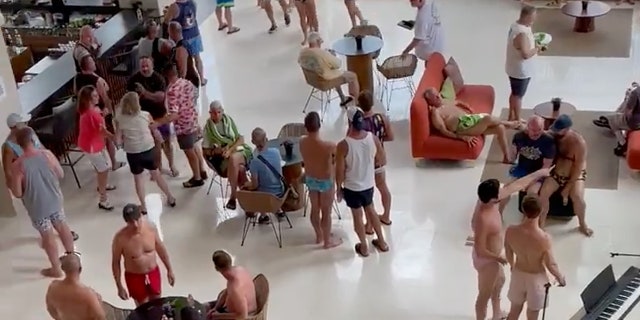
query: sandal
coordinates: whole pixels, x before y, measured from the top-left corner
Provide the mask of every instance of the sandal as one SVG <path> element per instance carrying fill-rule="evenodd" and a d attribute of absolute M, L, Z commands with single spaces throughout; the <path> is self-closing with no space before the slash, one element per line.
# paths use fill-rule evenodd
<path fill-rule="evenodd" d="M 386 252 L 390 250 L 389 249 L 388 245 L 384 244 L 386 245 L 383 247 L 381 241 L 378 239 L 373 239 L 372 241 L 372 245 L 377 249 L 382 252 Z"/>
<path fill-rule="evenodd" d="M 390 220 L 383 220 L 381 216 L 379 219 L 381 223 L 382 224 L 386 226 L 390 226 L 392 223 L 392 221 Z"/>
<path fill-rule="evenodd" d="M 239 27 L 234 27 L 230 28 L 227 32 L 227 34 L 232 34 L 237 32 L 241 30 L 240 29 Z"/>
<path fill-rule="evenodd" d="M 216 29 L 219 31 L 225 30 L 223 29 L 227 28 L 228 25 L 226 24 L 224 24 L 218 27 L 220 28 Z"/>
<path fill-rule="evenodd" d="M 603 117 L 598 118 L 600 119 L 594 120 L 593 119 L 593 124 L 599 127 L 605 128 L 609 128 L 610 130 L 610 125 L 607 118 Z"/>
<path fill-rule="evenodd" d="M 79 235 L 74 231 L 71 231 L 73 241 L 77 241 L 79 239 Z"/>
<path fill-rule="evenodd" d="M 174 198 L 170 199 L 167 200 L 167 205 L 172 208 L 176 206 L 176 199 Z"/>
<path fill-rule="evenodd" d="M 356 244 L 354 250 L 355 248 L 356 253 L 362 257 L 368 257 L 370 253 L 363 251 L 363 247 L 361 243 L 357 243 L 359 244 Z"/>
<path fill-rule="evenodd" d="M 193 178 L 192 178 L 185 182 L 183 182 L 183 187 L 186 188 L 190 188 L 199 187 L 204 185 L 204 181 L 202 179 L 198 180 L 196 180 Z"/>

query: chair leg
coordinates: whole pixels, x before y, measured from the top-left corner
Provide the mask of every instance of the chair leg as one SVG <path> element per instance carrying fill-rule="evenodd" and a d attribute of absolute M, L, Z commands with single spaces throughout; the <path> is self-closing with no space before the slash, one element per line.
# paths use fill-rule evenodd
<path fill-rule="evenodd" d="M 415 85 L 412 77 L 406 77 L 405 80 L 407 84 L 410 91 L 412 98 L 415 94 Z"/>
<path fill-rule="evenodd" d="M 277 242 L 280 249 L 281 247 L 282 249 L 282 240 L 281 223 L 277 216 L 277 215 L 270 213 L 272 217 L 271 225 Z M 278 227 L 275 226 L 276 222 L 274 221 L 277 221 Z"/>
<path fill-rule="evenodd" d="M 388 85 L 387 92 L 387 111 L 391 110 L 390 109 L 390 105 L 393 91 L 394 91 L 395 83 L 395 81 L 390 81 Z"/>
<path fill-rule="evenodd" d="M 342 219 L 341 212 L 338 205 L 338 202 L 334 200 L 334 202 L 333 206 L 336 213 L 338 217 L 338 220 L 341 220 Z"/>
<path fill-rule="evenodd" d="M 243 246 L 245 242 L 245 240 L 248 234 L 250 228 L 252 224 L 255 226 L 255 221 L 252 221 L 256 219 L 255 217 L 250 217 L 246 216 L 245 219 L 243 227 L 243 232 L 241 242 L 241 246 Z"/>
<path fill-rule="evenodd" d="M 71 170 L 77 185 L 79 189 L 81 189 L 81 185 L 78 178 L 77 174 L 74 167 L 74 163 L 72 162 L 68 152 L 66 152 L 65 155 L 67 161 Z"/>
<path fill-rule="evenodd" d="M 284 213 L 285 220 L 286 218 L 288 225 L 289 223 L 289 228 L 292 229 L 293 227 L 293 226 L 287 213 L 286 212 L 282 212 Z"/>
<path fill-rule="evenodd" d="M 313 88 L 312 88 L 309 95 L 304 107 L 303 112 L 303 114 L 306 113 L 307 108 L 311 99 L 313 95 L 315 90 L 317 89 Z"/>
<path fill-rule="evenodd" d="M 209 185 L 208 190 L 206 194 L 209 195 L 210 193 L 215 180 L 215 177 L 212 177 Z"/>

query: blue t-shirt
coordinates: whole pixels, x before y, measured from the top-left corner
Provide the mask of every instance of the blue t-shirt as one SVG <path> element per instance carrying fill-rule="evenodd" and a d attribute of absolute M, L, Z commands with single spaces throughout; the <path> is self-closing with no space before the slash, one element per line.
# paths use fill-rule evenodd
<path fill-rule="evenodd" d="M 281 156 L 279 150 L 275 148 L 268 148 L 260 152 L 256 151 L 252 160 L 249 165 L 251 175 L 257 177 L 258 181 L 258 186 L 257 191 L 269 193 L 278 196 L 282 195 L 284 192 L 284 186 L 283 186 L 280 178 L 282 174 Z M 276 176 L 269 167 L 257 157 L 261 156 L 278 172 L 279 176 Z"/>
<path fill-rule="evenodd" d="M 541 135 L 538 139 L 533 140 L 524 132 L 517 132 L 513 138 L 512 143 L 516 148 L 518 156 L 517 163 L 511 170 L 511 175 L 517 178 L 520 178 L 532 173 L 542 168 L 544 159 L 554 159 L 556 152 L 555 141 L 553 137 L 545 133 Z"/>

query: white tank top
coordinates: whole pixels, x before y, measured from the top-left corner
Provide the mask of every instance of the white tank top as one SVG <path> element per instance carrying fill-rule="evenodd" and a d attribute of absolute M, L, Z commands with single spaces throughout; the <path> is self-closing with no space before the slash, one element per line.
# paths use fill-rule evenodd
<path fill-rule="evenodd" d="M 126 153 L 134 154 L 144 152 L 150 150 L 155 146 L 155 142 L 149 126 L 151 122 L 150 116 L 148 112 L 142 111 L 135 115 L 130 115 L 118 114 L 116 119 L 119 129 L 122 133 L 123 141 L 123 148 Z"/>
<path fill-rule="evenodd" d="M 519 51 L 514 46 L 513 41 L 519 34 L 524 33 L 529 43 L 528 49 L 535 47 L 534 36 L 530 27 L 515 22 L 511 25 L 508 36 L 506 54 L 506 63 L 505 67 L 507 75 L 510 77 L 518 79 L 524 79 L 532 77 L 533 67 L 532 65 L 534 57 L 530 57 L 529 59 L 524 59 Z"/>
<path fill-rule="evenodd" d="M 363 191 L 375 187 L 375 162 L 376 146 L 373 135 L 368 131 L 367 134 L 363 139 L 357 139 L 346 137 L 345 140 L 348 146 L 348 151 L 345 160 L 346 171 L 345 175 L 344 188 L 354 191 Z"/>

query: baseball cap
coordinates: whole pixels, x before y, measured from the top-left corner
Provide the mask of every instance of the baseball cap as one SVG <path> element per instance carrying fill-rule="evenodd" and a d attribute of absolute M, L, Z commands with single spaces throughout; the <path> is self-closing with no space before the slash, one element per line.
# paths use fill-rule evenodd
<path fill-rule="evenodd" d="M 572 119 L 567 115 L 566 114 L 562 114 L 556 119 L 550 127 L 549 129 L 553 132 L 558 132 L 572 127 L 573 123 Z"/>
<path fill-rule="evenodd" d="M 133 204 L 129 203 L 131 204 L 126 204 L 123 209 L 123 217 L 125 221 L 129 222 L 133 220 L 137 220 L 141 215 L 141 208 L 139 205 Z"/>
<path fill-rule="evenodd" d="M 23 115 L 15 113 L 11 113 L 7 118 L 6 122 L 8 127 L 11 128 L 15 127 L 18 124 L 23 123 L 27 123 L 31 118 L 32 117 L 28 114 L 23 114 Z"/>
<path fill-rule="evenodd" d="M 364 115 L 364 113 L 359 107 L 351 106 L 347 108 L 347 118 L 349 122 L 353 127 L 354 129 L 358 130 L 362 130 Z"/>

